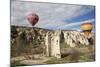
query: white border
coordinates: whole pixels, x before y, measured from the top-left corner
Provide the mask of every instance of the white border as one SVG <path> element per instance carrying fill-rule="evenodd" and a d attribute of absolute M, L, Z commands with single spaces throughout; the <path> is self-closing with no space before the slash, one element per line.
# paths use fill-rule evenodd
<path fill-rule="evenodd" d="M 65 3 L 74 4 L 78 4 L 91 5 L 95 5 L 97 3 L 93 0 L 20 0 L 23 1 L 36 1 L 43 2 L 47 2 L 60 3 Z"/>
<path fill-rule="evenodd" d="M 10 35 L 9 37 L 10 33 L 10 25 L 9 27 L 10 23 L 10 13 L 9 9 L 10 5 L 8 4 L 10 4 L 9 0 L 3 0 L 1 1 L 0 2 L 0 19 L 1 17 L 0 22 L 0 67 L 8 67 L 9 66 L 10 56 L 10 52 L 9 54 L 10 50 L 10 44 L 9 46 L 10 40 Z"/>

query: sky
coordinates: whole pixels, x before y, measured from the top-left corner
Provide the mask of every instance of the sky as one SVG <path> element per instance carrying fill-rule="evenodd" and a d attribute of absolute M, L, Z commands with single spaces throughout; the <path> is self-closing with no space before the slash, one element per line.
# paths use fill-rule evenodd
<path fill-rule="evenodd" d="M 33 27 L 45 28 L 43 29 L 60 30 L 58 29 L 63 30 L 74 30 L 81 31 L 80 26 L 81 24 L 89 22 L 93 24 L 94 27 L 95 25 L 95 6 L 89 5 L 78 5 L 66 4 L 62 4 L 48 3 L 32 2 L 27 2 L 23 1 L 25 2 L 19 1 L 11 1 L 11 25 L 20 26 L 32 27 L 32 26 L 28 21 L 26 18 L 26 14 L 30 12 L 34 12 L 35 13 L 39 16 L 39 20 L 37 24 Z M 94 31 L 95 31 L 95 29 L 91 30 Z"/>

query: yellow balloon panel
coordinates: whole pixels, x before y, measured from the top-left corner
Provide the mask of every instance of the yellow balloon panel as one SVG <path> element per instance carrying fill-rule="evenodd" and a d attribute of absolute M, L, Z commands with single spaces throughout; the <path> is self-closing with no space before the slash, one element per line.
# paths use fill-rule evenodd
<path fill-rule="evenodd" d="M 82 25 L 81 28 L 83 30 L 92 30 L 92 25 L 90 24 L 84 24 L 86 25 Z"/>

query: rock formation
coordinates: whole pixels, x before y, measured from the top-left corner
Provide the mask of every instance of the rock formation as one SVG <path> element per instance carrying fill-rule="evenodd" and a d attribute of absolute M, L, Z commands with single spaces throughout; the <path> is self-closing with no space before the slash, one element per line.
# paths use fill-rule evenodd
<path fill-rule="evenodd" d="M 78 31 L 66 30 L 51 30 L 38 28 L 32 27 L 25 27 L 15 26 L 11 26 L 11 45 L 12 55 L 13 57 L 16 53 L 16 55 L 20 55 L 25 53 L 26 54 L 34 54 L 41 53 L 46 56 L 53 56 L 59 58 L 61 58 L 61 53 L 60 49 L 61 49 L 60 47 L 62 42 L 66 43 L 66 47 L 68 45 L 70 47 L 79 47 L 83 45 L 84 46 L 93 45 L 94 43 L 94 33 L 93 33 L 88 37 L 85 36 L 84 33 Z M 28 46 L 29 45 L 31 46 Z"/>

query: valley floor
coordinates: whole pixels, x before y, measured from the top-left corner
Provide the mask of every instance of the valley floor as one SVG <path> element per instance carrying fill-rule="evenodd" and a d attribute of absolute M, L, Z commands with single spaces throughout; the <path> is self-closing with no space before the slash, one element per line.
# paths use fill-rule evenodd
<path fill-rule="evenodd" d="M 36 65 L 49 64 L 54 64 L 67 63 L 82 62 L 88 62 L 92 61 L 90 62 L 95 61 L 95 53 L 94 49 L 89 50 L 91 49 L 87 47 L 83 47 L 85 48 L 63 48 L 61 51 L 61 57 L 63 58 L 58 59 L 54 57 L 48 57 L 36 55 L 33 57 L 33 55 L 24 56 L 20 56 L 11 58 L 11 67 L 21 66 L 30 65 L 28 66 L 32 65 Z M 92 48 L 94 48 L 93 46 Z"/>

